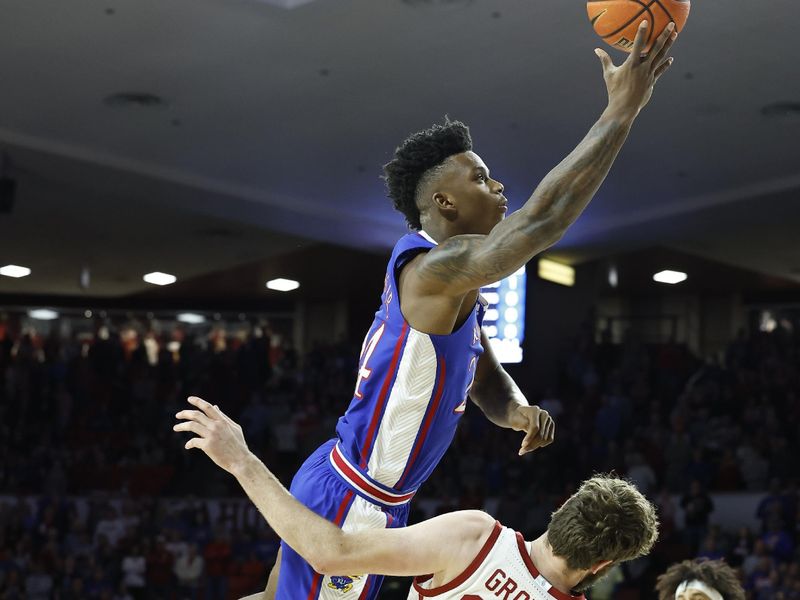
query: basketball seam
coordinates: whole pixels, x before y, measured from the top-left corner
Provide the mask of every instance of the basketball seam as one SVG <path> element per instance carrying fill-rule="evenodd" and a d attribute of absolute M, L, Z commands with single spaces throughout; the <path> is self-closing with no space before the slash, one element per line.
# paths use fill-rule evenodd
<path fill-rule="evenodd" d="M 675 20 L 672 16 L 668 10 L 660 1 L 661 0 L 655 0 L 655 3 L 659 5 L 661 8 L 666 14 L 670 22 L 675 22 Z M 677 27 L 677 22 L 676 25 Z"/>
<path fill-rule="evenodd" d="M 625 23 L 617 29 L 605 35 L 601 36 L 604 39 L 610 37 L 619 33 L 629 26 L 632 23 L 640 16 L 647 11 L 649 7 L 639 0 L 631 0 L 643 7 L 641 11 L 632 17 Z"/>
<path fill-rule="evenodd" d="M 641 11 L 635 15 L 628 21 L 616 30 L 608 34 L 601 36 L 603 40 L 618 34 L 633 23 L 636 19 L 646 12 L 650 15 L 650 23 L 648 27 L 653 26 L 653 16 L 650 7 L 658 0 L 651 0 L 650 4 L 646 5 L 639 0 L 631 0 L 643 7 Z M 651 35 L 648 32 L 648 42 Z"/>

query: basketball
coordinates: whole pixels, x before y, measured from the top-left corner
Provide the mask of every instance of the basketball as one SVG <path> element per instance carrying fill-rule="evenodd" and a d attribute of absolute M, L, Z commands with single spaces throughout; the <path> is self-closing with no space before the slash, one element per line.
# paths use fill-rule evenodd
<path fill-rule="evenodd" d="M 588 0 L 587 5 L 588 16 L 596 33 L 608 44 L 626 52 L 631 52 L 640 22 L 648 20 L 647 36 L 644 51 L 648 51 L 665 27 L 671 22 L 675 22 L 675 31 L 680 33 L 686 23 L 690 9 L 690 0 Z"/>

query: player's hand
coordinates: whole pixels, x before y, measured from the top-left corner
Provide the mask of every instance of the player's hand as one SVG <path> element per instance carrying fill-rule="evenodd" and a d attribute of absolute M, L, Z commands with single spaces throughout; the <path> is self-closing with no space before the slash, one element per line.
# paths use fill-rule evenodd
<path fill-rule="evenodd" d="M 555 423 L 547 411 L 535 406 L 519 406 L 514 409 L 510 422 L 513 430 L 526 432 L 518 454 L 522 455 L 548 445 L 552 443 L 554 439 Z"/>
<path fill-rule="evenodd" d="M 672 64 L 673 58 L 667 55 L 677 35 L 674 23 L 668 24 L 659 36 L 648 53 L 643 53 L 648 25 L 644 20 L 637 31 L 632 50 L 627 59 L 619 66 L 615 66 L 607 52 L 597 47 L 595 51 L 601 62 L 608 91 L 609 107 L 627 116 L 635 117 L 648 102 L 652 94 L 654 84 Z"/>
<path fill-rule="evenodd" d="M 243 435 L 242 428 L 219 409 L 216 405 L 212 405 L 201 398 L 192 396 L 187 401 L 199 410 L 182 410 L 176 414 L 176 418 L 184 420 L 173 426 L 173 430 L 177 432 L 185 431 L 194 433 L 197 437 L 191 438 L 185 445 L 185 449 L 199 448 L 220 467 L 230 473 L 248 457 L 249 451 Z"/>

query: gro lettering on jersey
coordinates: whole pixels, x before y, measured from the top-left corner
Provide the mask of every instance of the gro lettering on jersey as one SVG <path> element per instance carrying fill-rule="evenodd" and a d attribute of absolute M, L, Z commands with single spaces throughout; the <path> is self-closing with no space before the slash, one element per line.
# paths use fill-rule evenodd
<path fill-rule="evenodd" d="M 466 396 L 473 379 L 478 357 L 484 352 L 480 342 L 480 329 L 486 305 L 480 297 L 465 322 L 449 335 L 433 335 L 420 332 L 410 327 L 401 312 L 397 287 L 397 276 L 401 268 L 415 256 L 434 247 L 436 243 L 422 231 L 406 235 L 398 241 L 388 262 L 381 305 L 363 343 L 353 398 L 346 412 L 339 420 L 336 428 L 339 439 L 332 462 L 339 473 L 363 489 L 371 489 L 374 499 L 391 504 L 412 493 L 427 479 L 451 443 L 459 420 L 464 411 Z"/>
<path fill-rule="evenodd" d="M 433 575 L 415 577 L 406 600 L 586 600 L 583 594 L 572 595 L 556 589 L 538 570 L 531 557 L 530 544 L 523 539 L 522 535 L 496 522 L 492 532 L 476 556 L 464 571 L 451 580 L 439 583 L 434 587 Z"/>

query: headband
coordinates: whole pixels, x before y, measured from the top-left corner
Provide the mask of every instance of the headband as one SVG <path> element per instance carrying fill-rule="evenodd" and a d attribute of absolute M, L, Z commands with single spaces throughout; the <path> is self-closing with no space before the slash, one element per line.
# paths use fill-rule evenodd
<path fill-rule="evenodd" d="M 677 599 L 678 595 L 690 589 L 694 589 L 703 593 L 711 600 L 724 600 L 722 595 L 715 589 L 701 581 L 694 579 L 696 580 L 683 581 L 677 588 L 675 592 L 675 598 Z"/>

